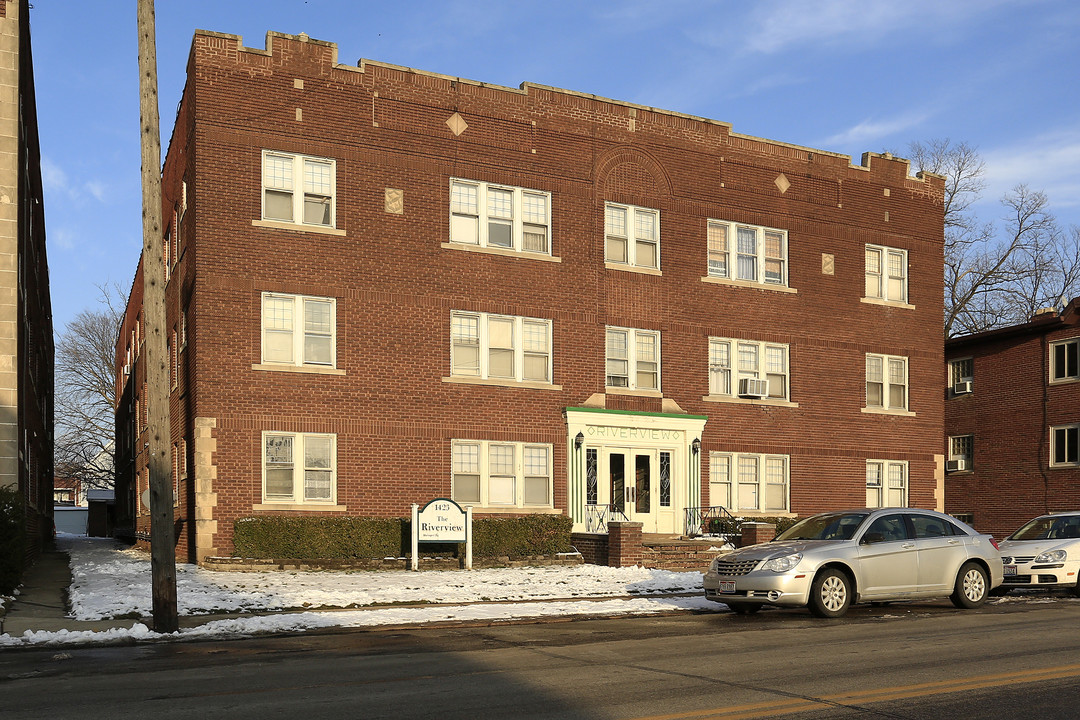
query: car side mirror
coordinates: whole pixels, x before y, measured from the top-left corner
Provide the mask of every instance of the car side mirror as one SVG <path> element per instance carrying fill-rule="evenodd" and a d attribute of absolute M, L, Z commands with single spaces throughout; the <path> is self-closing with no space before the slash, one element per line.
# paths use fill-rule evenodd
<path fill-rule="evenodd" d="M 860 539 L 860 544 L 869 544 L 883 542 L 886 540 L 882 532 L 868 532 Z"/>

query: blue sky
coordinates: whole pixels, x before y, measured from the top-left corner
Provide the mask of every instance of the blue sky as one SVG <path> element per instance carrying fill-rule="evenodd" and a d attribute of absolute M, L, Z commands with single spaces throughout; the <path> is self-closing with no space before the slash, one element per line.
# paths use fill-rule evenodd
<path fill-rule="evenodd" d="M 362 57 L 510 87 L 528 81 L 730 122 L 736 132 L 852 155 L 856 164 L 864 151 L 904 153 L 909 142 L 946 137 L 976 146 L 986 161 L 988 187 L 978 211 L 985 221 L 1003 215 L 996 201 L 1018 182 L 1046 192 L 1062 227 L 1080 223 L 1080 5 L 1072 0 L 757 0 L 753 2 L 661 0 L 532 3 L 484 0 L 394 3 L 341 0 L 166 0 L 157 2 L 158 71 L 164 155 L 183 84 L 191 37 L 197 28 L 242 35 L 246 46 L 263 48 L 268 29 L 338 43 L 340 62 L 354 64 Z M 128 290 L 142 245 L 136 15 L 135 0 L 34 0 L 31 15 L 54 319 L 58 332 L 79 310 L 97 305 L 98 285 L 116 282 Z"/>

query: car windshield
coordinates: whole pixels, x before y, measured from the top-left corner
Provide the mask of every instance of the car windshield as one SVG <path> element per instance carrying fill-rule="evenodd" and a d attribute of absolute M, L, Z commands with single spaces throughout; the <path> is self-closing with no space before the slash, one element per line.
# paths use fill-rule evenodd
<path fill-rule="evenodd" d="M 846 513 L 830 513 L 809 517 L 799 522 L 784 532 L 777 536 L 776 540 L 832 540 L 839 539 L 844 540 L 851 539 L 855 531 L 867 517 L 869 513 L 865 512 L 848 512 Z"/>
<path fill-rule="evenodd" d="M 1080 516 L 1068 516 L 1064 517 L 1039 517 L 1027 523 L 1011 535 L 1007 540 L 1035 540 L 1080 538 Z"/>

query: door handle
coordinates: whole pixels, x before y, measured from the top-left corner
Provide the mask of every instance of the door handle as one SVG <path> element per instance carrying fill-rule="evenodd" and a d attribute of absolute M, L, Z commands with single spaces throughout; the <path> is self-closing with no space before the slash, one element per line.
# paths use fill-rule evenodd
<path fill-rule="evenodd" d="M 626 486 L 624 491 L 625 493 L 625 500 L 627 504 L 633 502 L 634 494 L 634 488 L 630 486 Z"/>
<path fill-rule="evenodd" d="M 958 545 L 962 542 L 961 541 L 956 539 L 951 539 L 946 542 L 951 545 Z"/>
<path fill-rule="evenodd" d="M 915 547 L 915 544 L 910 542 L 906 542 L 900 546 L 904 549 L 911 549 Z"/>

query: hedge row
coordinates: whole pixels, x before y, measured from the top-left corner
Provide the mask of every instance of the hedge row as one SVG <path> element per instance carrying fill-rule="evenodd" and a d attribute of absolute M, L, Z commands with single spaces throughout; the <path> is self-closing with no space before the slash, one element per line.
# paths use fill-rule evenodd
<path fill-rule="evenodd" d="M 768 523 L 776 526 L 776 534 L 780 534 L 799 521 L 800 517 L 761 517 L 745 518 L 739 517 L 731 518 L 712 518 L 708 523 L 707 532 L 711 534 L 736 535 L 741 534 L 741 527 L 743 523 L 749 522 Z"/>
<path fill-rule="evenodd" d="M 11 595 L 20 582 L 23 574 L 27 546 L 24 501 L 17 489 L 2 485 L 0 489 L 0 595 Z"/>
<path fill-rule="evenodd" d="M 234 525 L 235 554 L 240 557 L 264 559 L 364 559 L 408 556 L 411 552 L 411 520 L 399 519 L 260 516 L 240 519 Z M 508 557 L 512 559 L 537 555 L 551 555 L 572 550 L 570 539 L 572 520 L 561 515 L 528 515 L 514 518 L 480 518 L 473 521 L 473 557 Z M 419 551 L 426 556 L 452 555 L 464 552 L 464 545 L 422 544 Z"/>

